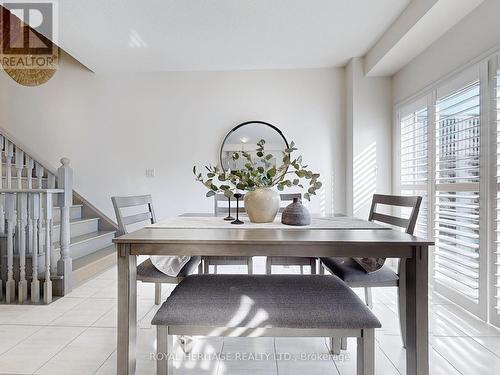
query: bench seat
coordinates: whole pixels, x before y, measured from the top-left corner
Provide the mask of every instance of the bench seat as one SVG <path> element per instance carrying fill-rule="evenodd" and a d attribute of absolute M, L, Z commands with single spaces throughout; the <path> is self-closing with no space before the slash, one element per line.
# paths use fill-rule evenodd
<path fill-rule="evenodd" d="M 178 326 L 238 327 L 257 328 L 311 328 L 344 329 L 378 328 L 380 323 L 370 310 L 351 289 L 335 276 L 299 275 L 191 275 L 183 280 L 174 290 L 155 315 L 152 322 L 153 325 Z"/>
<path fill-rule="evenodd" d="M 372 312 L 347 285 L 336 276 L 314 275 L 205 275 L 191 275 L 183 279 L 176 287 L 154 316 L 152 324 L 157 326 L 157 375 L 172 375 L 172 362 L 169 358 L 173 345 L 173 335 L 214 336 L 245 336 L 250 337 L 265 336 L 326 337 L 358 337 L 357 360 L 357 375 L 373 375 L 375 351 L 374 328 L 378 328 L 382 325 Z M 185 339 L 181 337 L 181 343 L 185 343 Z"/>

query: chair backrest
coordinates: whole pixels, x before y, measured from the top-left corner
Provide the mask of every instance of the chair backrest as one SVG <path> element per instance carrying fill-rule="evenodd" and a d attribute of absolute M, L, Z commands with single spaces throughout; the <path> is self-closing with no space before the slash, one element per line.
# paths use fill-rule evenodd
<path fill-rule="evenodd" d="M 217 215 L 223 214 L 227 214 L 228 210 L 228 198 L 223 195 L 219 193 L 214 196 L 214 214 Z M 281 202 L 286 203 L 293 201 L 294 198 L 298 198 L 300 202 L 302 199 L 301 193 L 289 193 L 287 194 L 280 194 L 280 198 Z M 236 213 L 236 201 L 233 197 L 231 200 L 231 214 Z M 243 213 L 245 212 L 243 196 L 240 200 L 239 209 L 239 213 Z M 287 205 L 280 207 L 280 212 L 283 212 Z"/>
<path fill-rule="evenodd" d="M 142 223 L 148 223 L 152 224 L 156 223 L 156 219 L 153 208 L 152 197 L 149 195 L 143 195 L 141 196 L 115 197 L 111 198 L 117 219 L 119 230 L 119 235 L 121 235 L 129 233 L 129 227 Z"/>
<path fill-rule="evenodd" d="M 422 197 L 418 196 L 399 196 L 375 194 L 373 198 L 369 216 L 369 221 L 377 221 L 399 227 L 404 228 L 406 233 L 413 234 L 417 220 L 420 206 L 421 205 Z M 377 212 L 377 208 L 378 204 L 396 207 L 404 207 L 411 208 L 411 212 L 408 218 L 405 218 Z"/>

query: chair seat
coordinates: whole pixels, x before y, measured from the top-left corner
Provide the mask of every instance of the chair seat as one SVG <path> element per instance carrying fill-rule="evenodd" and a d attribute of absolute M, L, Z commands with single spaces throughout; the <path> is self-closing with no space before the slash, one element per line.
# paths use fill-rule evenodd
<path fill-rule="evenodd" d="M 392 270 L 389 266 L 385 265 L 380 269 L 374 272 L 368 273 L 356 262 L 351 258 L 321 258 L 321 261 L 329 271 L 336 275 L 351 287 L 366 287 L 389 286 L 398 286 L 399 277 L 397 273 Z"/>
<path fill-rule="evenodd" d="M 177 286 L 158 311 L 151 322 L 155 325 L 182 326 L 269 328 L 288 328 L 311 329 L 315 328 L 334 329 L 359 329 L 380 327 L 380 323 L 370 310 L 348 286 L 338 278 L 334 276 L 303 275 L 192 275 L 186 278 Z"/>
<path fill-rule="evenodd" d="M 149 258 L 141 263 L 137 267 L 137 280 L 141 281 L 150 282 L 159 282 L 168 283 L 177 282 L 179 277 L 185 277 L 193 273 L 197 268 L 201 261 L 201 257 L 197 256 L 193 256 L 183 267 L 176 278 L 165 274 L 158 270 L 153 264 Z"/>

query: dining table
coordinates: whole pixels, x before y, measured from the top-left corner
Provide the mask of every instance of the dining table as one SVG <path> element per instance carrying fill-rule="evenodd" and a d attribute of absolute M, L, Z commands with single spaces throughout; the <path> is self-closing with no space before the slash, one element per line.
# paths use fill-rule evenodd
<path fill-rule="evenodd" d="M 421 238 L 369 221 L 341 215 L 314 217 L 308 226 L 289 226 L 281 224 L 279 217 L 272 223 L 256 224 L 243 217 L 244 225 L 234 225 L 214 215 L 190 213 L 159 222 L 114 239 L 118 254 L 118 311 L 117 334 L 117 374 L 135 374 L 136 362 L 137 305 L 136 269 L 138 256 L 249 256 L 306 257 L 310 258 L 333 257 L 368 257 L 399 258 L 401 262 L 406 262 L 404 284 L 398 287 L 406 288 L 406 366 L 408 375 L 429 375 L 428 288 L 429 246 L 435 244 L 430 240 Z"/>

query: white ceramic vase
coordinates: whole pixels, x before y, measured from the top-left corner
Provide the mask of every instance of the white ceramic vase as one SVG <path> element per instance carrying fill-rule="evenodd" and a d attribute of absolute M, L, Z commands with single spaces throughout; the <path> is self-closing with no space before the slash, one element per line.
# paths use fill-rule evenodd
<path fill-rule="evenodd" d="M 246 193 L 244 197 L 245 210 L 251 222 L 258 223 L 265 223 L 274 221 L 280 207 L 280 196 L 278 192 L 271 188 L 259 188 L 254 191 Z"/>

